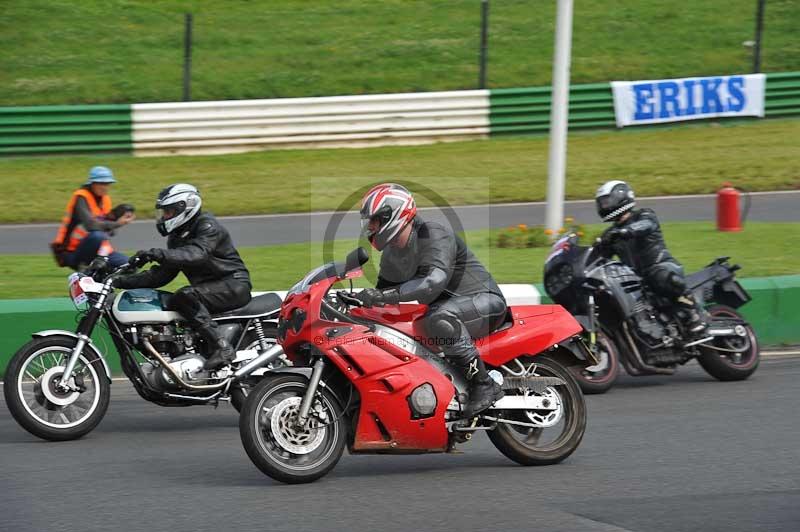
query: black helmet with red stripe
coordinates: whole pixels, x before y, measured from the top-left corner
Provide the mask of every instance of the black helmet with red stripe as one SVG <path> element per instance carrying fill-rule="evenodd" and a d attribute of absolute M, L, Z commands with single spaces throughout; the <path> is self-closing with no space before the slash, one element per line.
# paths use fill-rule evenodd
<path fill-rule="evenodd" d="M 373 186 L 364 196 L 360 213 L 361 217 L 362 231 L 372 245 L 379 251 L 383 250 L 414 218 L 416 214 L 416 205 L 413 197 L 409 191 L 401 185 L 390 183 Z"/>

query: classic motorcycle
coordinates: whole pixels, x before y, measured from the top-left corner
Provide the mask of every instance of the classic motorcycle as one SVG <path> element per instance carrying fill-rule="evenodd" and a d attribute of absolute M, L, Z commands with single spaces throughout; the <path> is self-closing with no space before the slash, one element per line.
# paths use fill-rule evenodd
<path fill-rule="evenodd" d="M 104 263 L 85 272 L 71 274 L 68 281 L 70 295 L 82 316 L 75 331 L 47 330 L 34 333 L 33 338 L 16 352 L 6 369 L 4 391 L 6 402 L 15 420 L 31 434 L 47 440 L 56 441 L 77 439 L 94 429 L 104 416 L 109 405 L 111 374 L 103 354 L 90 337 L 98 323 L 107 329 L 120 357 L 121 368 L 141 397 L 160 406 L 186 406 L 198 404 L 217 404 L 221 400 L 230 400 L 235 407 L 240 408 L 246 394 L 267 368 L 263 355 L 275 345 L 277 313 L 282 299 L 271 293 L 254 297 L 246 306 L 212 317 L 218 324 L 220 333 L 236 348 L 236 357 L 230 365 L 215 371 L 204 371 L 203 342 L 198 333 L 186 324 L 180 314 L 166 309 L 165 301 L 170 293 L 151 289 L 126 290 L 115 293 L 112 283 L 114 277 L 135 271 L 141 264 L 129 263 L 109 273 Z"/>
<path fill-rule="evenodd" d="M 720 257 L 700 271 L 688 276 L 686 280 L 695 297 L 703 304 L 708 315 L 709 327 L 701 339 L 690 338 L 669 302 L 655 294 L 631 268 L 617 261 L 603 257 L 595 246 L 581 246 L 577 234 L 569 234 L 554 244 L 544 266 L 544 288 L 551 299 L 569 310 L 584 327 L 589 346 L 600 360 L 599 364 L 578 370 L 576 376 L 584 393 L 603 393 L 611 387 L 619 374 L 620 364 L 631 375 L 672 375 L 677 367 L 695 358 L 707 373 L 722 381 L 744 380 L 757 369 L 760 357 L 758 342 L 753 328 L 736 310 L 752 299 L 734 276 L 740 266 L 728 264 L 729 257 Z"/>
<path fill-rule="evenodd" d="M 359 308 L 360 301 L 346 290 L 330 291 L 336 282 L 351 280 L 362 275 L 361 266 L 369 259 L 362 247 L 349 254 L 345 262 L 331 262 L 312 271 L 290 290 L 280 310 L 278 341 L 294 366 L 272 369 L 248 395 L 240 416 L 240 438 L 249 457 L 264 474 L 286 483 L 308 483 L 325 475 L 336 465 L 346 445 L 351 453 L 407 454 L 452 451 L 478 431 L 485 431 L 498 450 L 522 466 L 560 463 L 577 448 L 585 430 L 586 410 L 582 393 L 567 367 L 594 364 L 591 354 L 579 338 L 581 327 L 560 305 L 510 307 L 505 323 L 487 337 L 475 340 L 482 357 L 506 395 L 475 417 L 464 416 L 468 385 L 460 369 L 450 365 L 433 339 L 425 336 L 421 321 L 427 306 L 409 303 L 371 309 Z"/>

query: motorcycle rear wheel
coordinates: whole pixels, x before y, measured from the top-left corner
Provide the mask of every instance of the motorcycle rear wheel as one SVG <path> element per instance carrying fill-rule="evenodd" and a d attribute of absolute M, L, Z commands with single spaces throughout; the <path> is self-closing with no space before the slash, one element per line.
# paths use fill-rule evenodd
<path fill-rule="evenodd" d="M 83 351 L 72 375 L 84 386 L 85 391 L 63 393 L 54 386 L 58 380 L 75 345 L 77 339 L 67 336 L 36 337 L 18 350 L 9 363 L 4 378 L 4 396 L 12 416 L 28 432 L 40 438 L 51 441 L 65 441 L 77 439 L 92 431 L 104 417 L 110 401 L 110 384 L 102 360 L 88 348 Z"/>
<path fill-rule="evenodd" d="M 575 451 L 582 440 L 586 424 L 586 406 L 580 387 L 570 371 L 552 359 L 544 355 L 533 357 L 522 357 L 518 359 L 528 375 L 555 377 L 562 379 L 566 384 L 548 388 L 547 393 L 560 402 L 561 416 L 558 421 L 561 430 L 554 439 L 548 443 L 539 442 L 545 431 L 551 428 L 533 428 L 510 424 L 498 423 L 496 428 L 488 433 L 488 437 L 498 450 L 513 461 L 526 466 L 550 465 L 561 462 Z M 502 417 L 510 420 L 530 423 L 534 419 L 541 419 L 541 414 L 528 411 L 511 410 L 502 412 Z M 520 376 L 512 365 L 516 364 L 513 360 L 510 365 L 505 365 L 506 375 Z"/>
<path fill-rule="evenodd" d="M 277 376 L 268 374 L 247 396 L 240 417 L 239 427 L 241 440 L 247 454 L 255 465 L 265 474 L 278 481 L 293 484 L 312 482 L 327 474 L 339 462 L 346 443 L 347 431 L 340 406 L 331 392 L 320 386 L 306 426 L 299 429 L 295 424 L 300 402 L 308 386 L 308 381 L 303 375 L 283 375 Z"/>
<path fill-rule="evenodd" d="M 734 381 L 745 380 L 756 371 L 760 361 L 760 351 L 756 335 L 751 325 L 748 322 L 745 326 L 746 336 L 740 339 L 736 338 L 729 340 L 725 338 L 714 339 L 713 343 L 719 347 L 726 348 L 736 347 L 738 342 L 742 343 L 745 351 L 740 354 L 729 354 L 725 352 L 706 347 L 700 347 L 702 354 L 697 358 L 698 362 L 708 374 L 721 381 Z M 744 319 L 737 311 L 732 308 L 722 305 L 713 305 L 706 310 L 713 317 Z M 734 345 L 729 345 L 732 340 Z"/>

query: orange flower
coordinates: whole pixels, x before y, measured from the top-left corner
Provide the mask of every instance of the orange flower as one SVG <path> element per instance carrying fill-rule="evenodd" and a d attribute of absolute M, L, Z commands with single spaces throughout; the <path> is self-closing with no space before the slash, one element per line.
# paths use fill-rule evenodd
<path fill-rule="evenodd" d="M 583 237 L 584 236 L 584 232 L 582 231 L 578 231 L 577 234 L 579 237 Z"/>
<path fill-rule="evenodd" d="M 519 224 L 518 227 L 521 231 L 527 231 L 527 225 L 525 224 Z"/>
<path fill-rule="evenodd" d="M 544 233 L 549 236 L 554 234 L 554 231 L 551 229 L 545 229 Z"/>

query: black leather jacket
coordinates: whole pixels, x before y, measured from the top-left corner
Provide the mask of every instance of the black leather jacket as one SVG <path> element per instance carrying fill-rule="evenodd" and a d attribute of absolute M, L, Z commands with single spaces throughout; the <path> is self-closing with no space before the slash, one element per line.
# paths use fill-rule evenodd
<path fill-rule="evenodd" d="M 209 213 L 200 213 L 192 220 L 169 235 L 164 260 L 147 271 L 118 279 L 114 285 L 123 288 L 156 288 L 169 283 L 181 272 L 185 274 L 191 284 L 195 285 L 211 281 L 234 278 L 250 284 L 249 273 L 237 251 L 227 230 Z"/>
<path fill-rule="evenodd" d="M 489 292 L 504 297 L 494 279 L 460 238 L 451 229 L 434 222 L 425 222 L 418 217 L 413 220 L 413 229 L 407 245 L 403 248 L 394 247 L 390 245 L 383 250 L 378 281 L 376 286 L 380 289 L 393 288 L 398 289 L 401 301 L 415 300 L 427 304 L 440 299 Z"/>
<path fill-rule="evenodd" d="M 631 215 L 623 222 L 618 222 L 611 227 L 606 232 L 616 229 L 627 229 L 632 236 L 627 239 L 619 239 L 600 249 L 605 256 L 610 257 L 616 254 L 623 263 L 631 267 L 641 276 L 645 276 L 651 267 L 662 262 L 678 262 L 667 250 L 657 216 L 653 210 L 645 208 L 631 211 Z"/>

